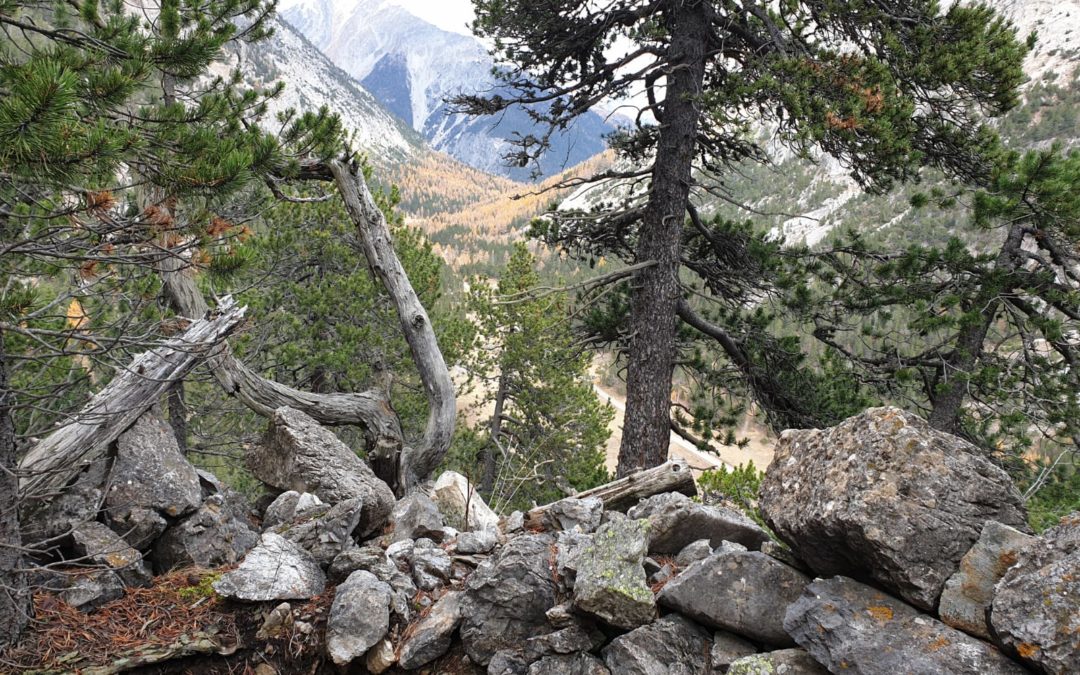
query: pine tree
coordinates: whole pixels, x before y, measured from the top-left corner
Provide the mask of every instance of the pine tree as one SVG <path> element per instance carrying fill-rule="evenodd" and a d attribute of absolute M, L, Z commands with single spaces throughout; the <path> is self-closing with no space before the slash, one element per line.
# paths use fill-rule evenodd
<path fill-rule="evenodd" d="M 20 570 L 19 485 L 15 465 L 22 439 L 41 432 L 77 410 L 91 390 L 105 384 L 116 366 L 169 330 L 157 305 L 157 265 L 169 259 L 193 268 L 208 263 L 212 251 L 243 230 L 239 225 L 262 197 L 252 188 L 268 177 L 298 175 L 300 160 L 341 151 L 341 130 L 337 119 L 323 112 L 280 120 L 281 137 L 264 133 L 258 125 L 267 99 L 281 88 L 260 92 L 242 88 L 238 74 L 211 78 L 206 70 L 230 42 L 264 38 L 273 3 L 262 0 L 168 0 L 137 13 L 118 0 L 101 3 L 94 0 L 39 3 L 5 0 L 0 1 L 0 254 L 0 342 L 0 644 L 15 638 L 26 621 L 28 597 Z"/>
<path fill-rule="evenodd" d="M 805 157 L 818 150 L 839 159 L 865 189 L 882 192 L 897 182 L 913 179 L 927 165 L 972 180 L 988 178 L 997 143 L 982 116 L 1002 113 L 1015 105 L 1025 47 L 1017 42 L 1013 28 L 986 7 L 954 4 L 945 12 L 935 0 L 855 2 L 786 0 L 772 5 L 706 0 L 616 1 L 594 6 L 555 0 L 477 0 L 476 33 L 492 42 L 499 59 L 512 65 L 502 74 L 514 96 L 465 96 L 456 100 L 462 111 L 488 115 L 516 105 L 527 105 L 539 124 L 550 130 L 564 128 L 598 102 L 643 87 L 649 100 L 632 126 L 611 140 L 627 167 L 596 177 L 641 187 L 609 191 L 593 213 L 557 213 L 543 233 L 546 239 L 586 258 L 602 256 L 645 265 L 634 275 L 628 320 L 618 336 L 628 352 L 626 424 L 619 473 L 662 462 L 668 445 L 672 375 L 676 360 L 679 317 L 713 340 L 745 379 L 756 376 L 724 327 L 708 330 L 693 306 L 682 302 L 686 272 L 716 300 L 733 309 L 760 295 L 761 280 L 742 264 L 741 240 L 730 241 L 724 228 L 712 227 L 690 209 L 693 190 L 707 190 L 724 199 L 723 174 L 741 160 L 766 161 L 766 152 L 753 132 L 763 124 L 777 140 Z M 523 137 L 513 160 L 525 165 L 546 148 L 546 134 Z M 620 56 L 613 56 L 615 44 L 630 45 Z M 724 295 L 733 288 L 744 297 Z M 683 228 L 689 212 L 692 228 Z"/>
<path fill-rule="evenodd" d="M 607 481 L 604 452 L 613 411 L 598 400 L 589 375 L 590 358 L 570 329 L 566 293 L 545 294 L 540 288 L 534 255 L 520 242 L 516 244 L 494 290 L 483 279 L 474 279 L 469 308 L 475 320 L 477 340 L 466 367 L 482 395 L 475 407 L 482 417 L 491 406 L 490 418 L 477 429 L 483 468 L 480 489 L 501 509 L 529 506 L 534 503 L 546 503 L 565 496 L 565 491 L 586 489 Z"/>

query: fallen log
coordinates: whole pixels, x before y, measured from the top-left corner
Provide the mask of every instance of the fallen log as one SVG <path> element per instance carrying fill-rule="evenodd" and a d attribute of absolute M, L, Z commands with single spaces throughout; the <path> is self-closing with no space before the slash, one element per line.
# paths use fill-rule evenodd
<path fill-rule="evenodd" d="M 88 464 L 106 453 L 109 445 L 159 399 L 173 383 L 184 378 L 195 365 L 215 352 L 223 340 L 239 326 L 244 317 L 246 307 L 237 307 L 230 296 L 222 299 L 215 316 L 192 322 L 182 334 L 166 341 L 160 346 L 140 354 L 66 424 L 52 432 L 29 450 L 19 465 L 21 499 L 47 496 L 65 486 L 75 474 Z"/>
<path fill-rule="evenodd" d="M 624 511 L 647 497 L 668 492 L 679 492 L 694 497 L 697 493 L 691 469 L 684 460 L 674 459 L 654 468 L 643 470 L 608 483 L 579 493 L 570 499 L 600 498 L 604 505 L 605 510 L 615 510 Z M 548 504 L 531 509 L 525 516 L 526 527 L 542 527 L 545 520 L 545 515 L 552 505 Z"/>

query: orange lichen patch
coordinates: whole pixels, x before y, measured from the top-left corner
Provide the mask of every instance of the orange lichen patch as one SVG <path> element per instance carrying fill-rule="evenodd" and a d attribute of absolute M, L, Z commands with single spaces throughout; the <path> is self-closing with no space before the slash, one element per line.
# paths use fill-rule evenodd
<path fill-rule="evenodd" d="M 939 637 L 931 642 L 928 646 L 928 649 L 935 652 L 949 645 L 950 641 L 944 637 Z"/>
<path fill-rule="evenodd" d="M 1040 650 L 1039 646 L 1024 642 L 1017 645 L 1017 653 L 1023 658 L 1031 658 Z"/>
<path fill-rule="evenodd" d="M 882 605 L 871 605 L 873 606 L 868 606 L 866 610 L 873 619 L 883 624 L 893 619 L 894 615 L 893 611 L 890 607 Z"/>
<path fill-rule="evenodd" d="M 222 610 L 217 596 L 193 594 L 191 589 L 198 586 L 210 572 L 206 570 L 188 569 L 157 577 L 153 586 L 146 588 L 129 588 L 123 598 L 107 604 L 92 613 L 82 613 L 50 593 L 37 592 L 33 599 L 35 618 L 19 643 L 12 646 L 3 656 L 3 664 L 21 669 L 76 670 L 106 663 L 136 648 L 173 645 L 183 637 L 201 633 L 214 634 L 224 645 L 237 642 L 237 630 L 232 616 Z"/>
<path fill-rule="evenodd" d="M 1017 551 L 1013 550 L 1009 550 L 1002 553 L 999 557 L 999 563 L 1004 570 L 1014 565 L 1018 560 L 1019 556 Z"/>

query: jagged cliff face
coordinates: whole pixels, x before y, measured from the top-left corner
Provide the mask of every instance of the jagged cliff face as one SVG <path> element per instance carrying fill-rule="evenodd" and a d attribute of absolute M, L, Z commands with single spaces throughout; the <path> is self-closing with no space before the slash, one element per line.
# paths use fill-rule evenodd
<path fill-rule="evenodd" d="M 445 100 L 454 94 L 487 91 L 495 85 L 491 73 L 494 63 L 482 43 L 471 37 L 449 32 L 425 22 L 387 0 L 285 0 L 278 11 L 334 63 L 354 77 L 387 108 L 417 131 L 434 147 L 475 168 L 521 180 L 530 179 L 534 167 L 507 167 L 502 160 L 510 149 L 509 140 L 516 134 L 541 133 L 522 109 L 494 118 L 479 119 L 452 114 Z M 604 149 L 603 136 L 611 130 L 599 115 L 589 113 L 570 130 L 553 138 L 553 147 L 539 165 L 540 173 L 546 177 L 586 160 Z"/>

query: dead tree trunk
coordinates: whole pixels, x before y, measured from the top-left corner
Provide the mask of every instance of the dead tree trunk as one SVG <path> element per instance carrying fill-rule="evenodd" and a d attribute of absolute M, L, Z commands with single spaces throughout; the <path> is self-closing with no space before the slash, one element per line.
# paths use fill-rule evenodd
<path fill-rule="evenodd" d="M 280 407 L 290 407 L 303 412 L 322 424 L 333 425 L 351 424 L 361 426 L 367 431 L 370 456 L 396 456 L 402 445 L 402 434 L 399 420 L 382 391 L 376 390 L 357 393 L 340 393 L 322 394 L 298 390 L 262 377 L 236 358 L 226 343 L 208 361 L 209 369 L 216 381 L 227 394 L 235 397 L 257 414 L 269 418 Z M 178 314 L 190 318 L 204 317 L 209 308 L 195 280 L 188 272 L 188 263 L 176 255 L 162 260 L 158 266 L 168 300 Z"/>
<path fill-rule="evenodd" d="M 429 407 L 427 424 L 423 438 L 416 444 L 404 447 L 399 458 L 395 490 L 399 495 L 409 492 L 425 480 L 435 469 L 448 451 L 454 428 L 456 409 L 455 389 L 429 318 L 395 252 L 392 239 L 385 217 L 370 193 L 360 166 L 355 162 L 338 159 L 329 162 L 329 170 L 343 199 L 346 209 L 356 226 L 368 263 L 387 291 L 397 311 L 402 329 L 425 390 Z"/>
<path fill-rule="evenodd" d="M 604 505 L 605 510 L 617 510 L 624 511 L 646 498 L 658 494 L 673 492 L 679 492 L 692 496 L 697 494 L 692 472 L 688 464 L 680 459 L 672 460 L 653 468 L 637 472 L 603 485 L 578 493 L 572 499 L 600 498 Z M 551 504 L 532 509 L 528 512 L 525 519 L 526 526 L 543 526 L 546 513 L 550 510 Z"/>
<path fill-rule="evenodd" d="M 183 379 L 197 363 L 213 353 L 227 336 L 241 324 L 246 308 L 237 308 L 231 298 L 226 297 L 220 304 L 217 316 L 193 322 L 179 337 L 166 341 L 163 345 L 136 356 L 129 367 L 121 372 L 66 425 L 56 430 L 32 447 L 19 465 L 21 499 L 38 499 L 47 497 L 63 488 L 77 472 L 90 462 L 104 454 L 110 444 L 164 394 L 174 382 Z"/>
<path fill-rule="evenodd" d="M 2 331 L 0 331 L 0 647 L 15 641 L 27 623 L 29 612 L 29 600 L 23 575 L 18 571 L 21 566 L 20 535 L 18 506 L 18 478 L 15 472 L 16 464 L 15 430 L 12 409 L 14 405 L 14 394 L 9 386 L 7 363 Z"/>

